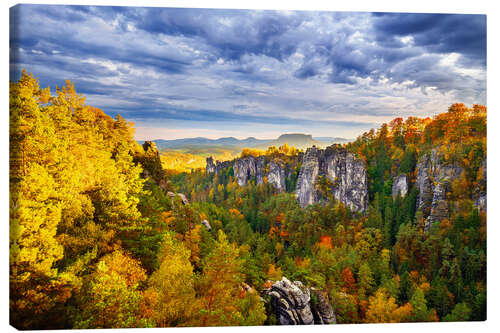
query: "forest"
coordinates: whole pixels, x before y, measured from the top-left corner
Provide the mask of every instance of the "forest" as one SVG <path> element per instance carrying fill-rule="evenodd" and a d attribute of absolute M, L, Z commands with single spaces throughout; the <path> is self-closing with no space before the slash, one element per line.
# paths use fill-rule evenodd
<path fill-rule="evenodd" d="M 300 171 L 302 150 L 286 145 L 261 151 L 245 149 L 240 156 L 263 156 L 280 159 L 294 171 L 287 177 L 285 190 L 279 191 L 265 179 L 259 184 L 251 178 L 246 186 L 238 186 L 232 166 L 219 173 L 207 173 L 203 167 L 192 170 L 165 169 L 155 144 L 141 145 L 134 140 L 134 126 L 119 115 L 113 119 L 98 108 L 86 104 L 84 98 L 69 81 L 53 93 L 49 88 L 41 88 L 33 75 L 24 71 L 18 82 L 10 82 L 10 230 L 9 258 L 10 324 L 19 329 L 105 328 L 198 326 L 278 325 L 280 321 L 265 290 L 284 277 L 323 292 L 334 310 L 337 324 L 451 321 L 486 321 L 486 211 L 476 204 L 477 192 L 486 192 L 486 106 L 456 103 L 432 118 L 398 118 L 360 135 L 356 140 L 342 145 L 366 165 L 368 205 L 366 212 L 356 212 L 328 195 L 328 181 L 322 178 L 315 186 L 329 199 L 304 207 L 300 206 L 294 191 Z M 462 170 L 461 176 L 451 182 L 444 196 L 447 214 L 426 226 L 425 213 L 419 206 L 418 162 L 434 151 L 441 165 L 455 165 Z M 408 180 L 407 195 L 393 194 L 393 179 L 402 173 Z"/>

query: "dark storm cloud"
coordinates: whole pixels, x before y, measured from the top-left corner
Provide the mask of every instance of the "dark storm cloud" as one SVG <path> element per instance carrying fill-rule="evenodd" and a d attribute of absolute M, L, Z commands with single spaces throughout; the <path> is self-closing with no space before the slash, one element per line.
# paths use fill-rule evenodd
<path fill-rule="evenodd" d="M 396 37 L 413 36 L 414 41 L 416 46 L 426 47 L 429 51 L 437 53 L 443 53 L 456 52 L 464 55 L 469 59 L 485 65 L 486 61 L 486 15 L 450 14 L 406 14 L 382 13 L 380 14 L 375 14 L 374 26 L 377 40 L 381 42 L 387 42 L 394 41 Z"/>
<path fill-rule="evenodd" d="M 217 55 L 227 60 L 239 60 L 245 54 L 265 55 L 282 61 L 296 50 L 296 41 L 287 41 L 282 39 L 283 35 L 299 26 L 302 21 L 298 15 L 288 18 L 273 12 L 249 14 L 249 11 L 237 10 L 191 9 L 181 9 L 173 8 L 168 10 L 146 9 L 139 10 L 141 14 L 129 12 L 131 19 L 137 18 L 137 27 L 151 33 L 157 33 L 171 35 L 190 37 L 202 40 L 213 48 Z"/>
<path fill-rule="evenodd" d="M 332 125 L 359 129 L 363 122 L 368 126 L 404 111 L 408 115 L 434 111 L 429 109 L 437 97 L 442 105 L 459 100 L 468 103 L 486 103 L 486 17 L 481 15 L 301 12 L 86 6 L 20 5 L 11 9 L 10 66 L 11 79 L 17 79 L 22 68 L 26 68 L 38 77 L 42 86 L 63 85 L 66 78 L 72 80 L 78 91 L 88 96 L 88 100 L 113 114 L 120 112 L 131 118 L 153 123 L 163 119 L 206 122 L 215 129 L 217 122 L 265 123 L 279 125 L 301 122 L 305 126 L 315 127 L 321 118 Z M 350 122 L 349 115 L 363 117 L 362 121 Z"/>

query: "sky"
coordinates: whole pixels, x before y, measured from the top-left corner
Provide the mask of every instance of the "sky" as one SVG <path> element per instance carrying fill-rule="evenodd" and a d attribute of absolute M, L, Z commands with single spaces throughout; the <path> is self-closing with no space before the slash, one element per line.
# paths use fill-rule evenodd
<path fill-rule="evenodd" d="M 42 87 L 50 86 L 53 92 L 68 79 L 74 83 L 77 91 L 85 96 L 87 104 L 98 107 L 111 116 L 118 114 L 135 123 L 137 140 L 200 137 L 274 138 L 284 133 L 304 133 L 319 136 L 353 138 L 394 118 L 411 116 L 426 117 L 445 112 L 452 103 L 486 104 L 486 16 L 459 14 L 423 14 L 311 11 L 276 11 L 125 7 L 19 5 L 11 9 L 10 46 L 10 80 L 17 80 L 23 67 L 38 77 Z"/>

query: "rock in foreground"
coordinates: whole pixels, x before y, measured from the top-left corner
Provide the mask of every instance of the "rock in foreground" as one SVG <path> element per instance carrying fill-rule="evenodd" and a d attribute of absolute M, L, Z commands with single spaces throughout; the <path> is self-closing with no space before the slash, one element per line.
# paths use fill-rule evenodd
<path fill-rule="evenodd" d="M 271 305 L 281 325 L 300 325 L 323 324 L 329 324 L 336 323 L 336 318 L 332 307 L 325 293 L 317 290 L 307 288 L 299 281 L 290 282 L 285 276 L 281 281 L 278 281 L 273 284 L 268 292 L 271 297 Z M 311 293 L 313 293 L 317 301 L 313 305 L 311 301 Z"/>

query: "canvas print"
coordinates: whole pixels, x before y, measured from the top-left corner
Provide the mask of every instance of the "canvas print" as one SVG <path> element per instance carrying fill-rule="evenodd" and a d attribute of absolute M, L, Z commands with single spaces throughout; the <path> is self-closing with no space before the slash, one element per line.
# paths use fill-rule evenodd
<path fill-rule="evenodd" d="M 10 198 L 9 292 L 10 324 L 19 329 L 59 329 L 235 326 L 486 321 L 486 221 L 487 199 L 486 16 L 474 14 L 398 13 L 37 5 L 20 5 L 10 8 Z"/>

